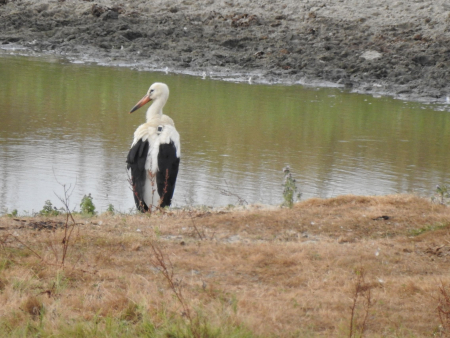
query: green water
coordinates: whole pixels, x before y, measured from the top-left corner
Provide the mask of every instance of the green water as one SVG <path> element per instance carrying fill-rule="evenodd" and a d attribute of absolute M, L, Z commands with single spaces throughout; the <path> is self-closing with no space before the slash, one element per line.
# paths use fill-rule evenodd
<path fill-rule="evenodd" d="M 181 75 L 135 71 L 131 69 L 67 63 L 55 59 L 51 62 L 25 57 L 1 56 L 0 61 L 0 210 L 40 210 L 48 198 L 59 207 L 57 195 L 63 194 L 62 184 L 72 187 L 71 206 L 79 208 L 79 202 L 84 194 L 91 193 L 99 210 L 105 210 L 110 203 L 123 212 L 134 206 L 127 178 L 125 159 L 136 127 L 145 121 L 145 108 L 129 116 L 128 111 L 146 92 L 151 83 L 158 81 L 167 83 L 172 93 L 163 112 L 173 118 L 181 136 L 182 152 L 181 166 L 174 198 L 174 205 L 202 204 L 219 206 L 238 203 L 236 195 L 250 203 L 279 204 L 282 200 L 283 167 L 289 164 L 303 197 L 329 197 L 345 194 L 375 195 L 408 192 L 431 195 L 436 184 L 450 183 L 450 114 L 448 105 L 433 105 L 353 94 L 336 89 L 319 89 L 299 86 L 261 85 L 226 82 Z"/>

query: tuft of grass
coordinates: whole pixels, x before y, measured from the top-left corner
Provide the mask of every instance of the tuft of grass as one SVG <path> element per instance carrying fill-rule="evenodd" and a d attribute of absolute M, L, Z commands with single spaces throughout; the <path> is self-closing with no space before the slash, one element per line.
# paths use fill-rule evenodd
<path fill-rule="evenodd" d="M 1 257 L 3 258 L 0 258 L 0 272 L 1 272 L 8 269 L 9 268 L 13 265 L 13 263 L 11 259 L 5 257 Z"/>

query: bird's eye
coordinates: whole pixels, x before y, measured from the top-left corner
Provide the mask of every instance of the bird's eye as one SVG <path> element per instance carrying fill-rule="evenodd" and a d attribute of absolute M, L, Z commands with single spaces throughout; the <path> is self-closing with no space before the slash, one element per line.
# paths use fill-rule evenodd
<path fill-rule="evenodd" d="M 154 89 L 152 89 L 151 88 L 150 93 L 154 92 Z"/>

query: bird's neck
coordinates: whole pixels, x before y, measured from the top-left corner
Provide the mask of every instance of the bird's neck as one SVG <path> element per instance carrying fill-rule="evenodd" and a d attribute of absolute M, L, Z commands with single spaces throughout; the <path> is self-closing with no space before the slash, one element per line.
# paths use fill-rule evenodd
<path fill-rule="evenodd" d="M 148 109 L 146 115 L 147 122 L 148 122 L 156 117 L 161 117 L 163 113 L 163 110 L 162 110 L 165 104 L 165 101 L 163 100 L 155 100 Z"/>

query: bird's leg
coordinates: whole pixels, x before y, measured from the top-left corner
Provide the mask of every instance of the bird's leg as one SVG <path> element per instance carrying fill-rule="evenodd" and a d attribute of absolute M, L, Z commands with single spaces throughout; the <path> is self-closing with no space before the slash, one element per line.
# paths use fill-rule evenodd
<path fill-rule="evenodd" d="M 166 169 L 165 176 L 165 180 L 163 192 L 162 196 L 160 196 L 160 201 L 159 199 L 158 206 L 160 206 L 162 204 L 164 197 L 167 192 L 168 182 L 169 177 L 169 173 L 168 169 Z"/>
<path fill-rule="evenodd" d="M 131 187 L 131 189 L 135 197 L 139 202 L 139 208 L 137 208 L 143 212 L 145 212 L 145 205 L 142 199 L 140 199 L 136 189 L 136 187 L 134 183 L 133 185 L 132 178 L 129 178 L 128 181 Z"/>
<path fill-rule="evenodd" d="M 151 182 L 151 187 L 152 191 L 151 198 L 151 207 L 150 205 L 149 210 L 152 210 L 153 206 L 153 203 L 154 195 L 156 191 L 155 185 L 155 181 L 156 175 L 154 174 L 149 170 L 148 171 L 148 176 Z M 151 214 L 151 211 L 150 212 Z"/>

